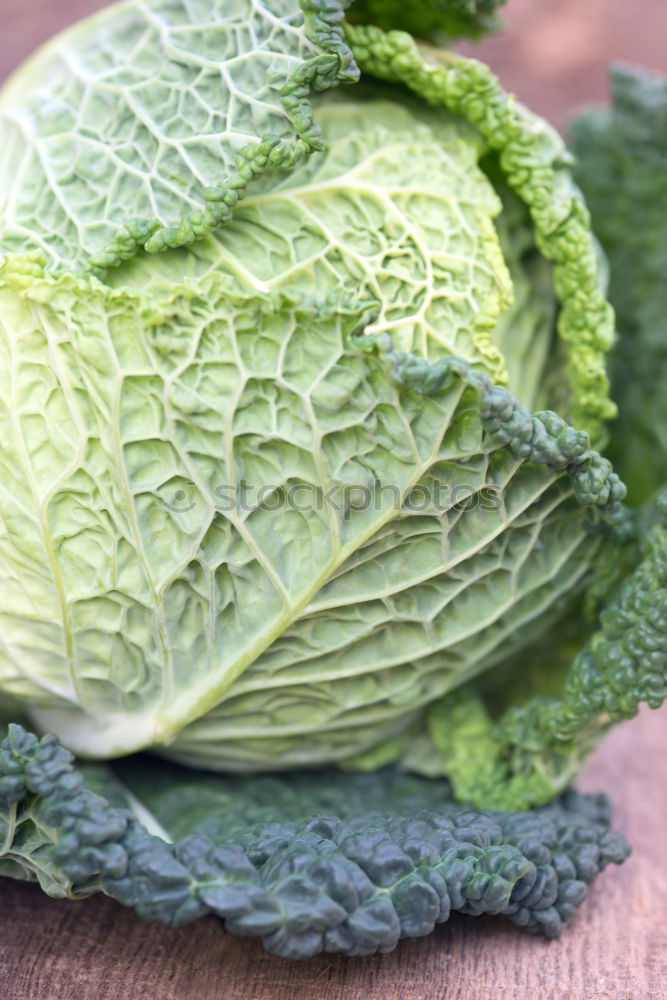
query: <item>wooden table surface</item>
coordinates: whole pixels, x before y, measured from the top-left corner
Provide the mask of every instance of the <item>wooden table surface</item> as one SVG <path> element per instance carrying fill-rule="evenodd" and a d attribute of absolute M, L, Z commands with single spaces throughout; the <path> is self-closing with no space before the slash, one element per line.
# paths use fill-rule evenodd
<path fill-rule="evenodd" d="M 35 887 L 5 880 L 0 883 L 0 1000 L 288 1000 L 613 1000 L 664 1000 L 667 990 L 667 708 L 655 713 L 647 712 L 613 732 L 587 767 L 579 787 L 611 792 L 616 806 L 616 824 L 632 842 L 635 854 L 619 869 L 613 867 L 601 876 L 581 910 L 557 942 L 531 938 L 501 919 L 456 917 L 428 938 L 403 942 L 392 955 L 354 960 L 326 957 L 295 964 L 266 955 L 257 942 L 226 936 L 214 917 L 177 931 L 145 924 L 111 900 L 99 898 L 76 904 L 48 899 Z M 506 10 L 507 34 L 484 44 L 481 53 L 523 99 L 558 123 L 577 102 L 604 97 L 607 60 L 619 57 L 667 71 L 667 4 L 662 0 L 548 0 L 509 0 Z M 58 29 L 103 4 L 105 0 L 0 0 L 0 79 L 37 44 Z"/>
<path fill-rule="evenodd" d="M 299 964 L 266 955 L 257 941 L 226 936 L 219 921 L 211 916 L 178 931 L 144 923 L 119 905 L 103 897 L 75 903 L 49 899 L 33 886 L 5 880 L 0 887 L 0 997 L 4 1000 L 240 1000 L 536 1000 L 663 1000 L 667 993 L 667 710 L 648 712 L 615 730 L 590 762 L 579 784 L 584 790 L 609 790 L 616 804 L 616 826 L 629 837 L 635 852 L 621 868 L 612 867 L 602 874 L 577 915 L 556 942 L 530 937 L 501 918 L 456 918 L 426 938 L 403 941 L 392 954 L 363 959 L 322 956 Z"/>

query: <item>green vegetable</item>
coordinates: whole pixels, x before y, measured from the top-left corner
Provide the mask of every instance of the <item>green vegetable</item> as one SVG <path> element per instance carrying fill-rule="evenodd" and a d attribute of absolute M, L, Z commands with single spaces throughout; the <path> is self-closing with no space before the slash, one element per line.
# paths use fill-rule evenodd
<path fill-rule="evenodd" d="M 499 28 L 499 22 L 495 14 L 496 9 L 504 4 L 505 0 L 412 0 L 408 3 L 397 0 L 353 0 L 346 15 L 351 23 L 370 23 L 386 30 L 397 29 L 408 32 L 416 38 L 423 39 L 433 38 L 443 40 L 464 36 L 477 38 L 484 33 Z"/>
<path fill-rule="evenodd" d="M 126 0 L 65 31 L 22 67 L 0 93 L 0 708 L 4 717 L 53 735 L 38 738 L 14 724 L 0 747 L 0 874 L 37 879 L 54 896 L 105 892 L 149 918 L 177 925 L 214 911 L 231 931 L 260 935 L 270 950 L 296 958 L 327 950 L 366 955 L 428 932 L 451 913 L 504 913 L 531 931 L 555 936 L 600 869 L 627 856 L 603 801 L 565 791 L 608 726 L 667 696 L 667 491 L 636 512 L 624 506 L 626 489 L 603 452 L 607 445 L 642 502 L 665 479 L 660 402 L 643 405 L 665 358 L 661 305 L 664 222 L 655 207 L 665 182 L 662 129 L 651 124 L 652 109 L 666 107 L 664 81 L 617 74 L 617 110 L 583 118 L 576 128 L 579 170 L 605 250 L 623 338 L 611 369 L 622 413 L 615 432 L 605 357 L 614 340 L 614 315 L 604 293 L 607 268 L 560 136 L 506 93 L 486 65 L 422 43 L 489 29 L 497 0 L 414 3 L 358 1 L 297 0 Z M 145 748 L 185 765 L 134 757 L 110 762 Z"/>
<path fill-rule="evenodd" d="M 0 575 L 3 591 L 0 690 L 21 702 L 32 723 L 83 756 L 107 758 L 151 747 L 182 762 L 226 771 L 335 764 L 364 769 L 403 759 L 427 773 L 447 772 L 451 756 L 439 737 L 418 754 L 435 712 L 461 688 L 527 649 L 558 621 L 611 560 L 623 564 L 632 526 L 621 505 L 625 489 L 598 452 L 613 414 L 603 359 L 614 334 L 588 218 L 559 136 L 505 93 L 484 65 L 416 44 L 408 34 L 343 22 L 339 4 L 278 0 L 250 6 L 219 0 L 202 14 L 173 0 L 113 6 L 57 38 L 15 75 L 0 96 L 0 263 L 2 468 Z M 543 803 L 569 783 L 573 767 L 550 769 L 548 781 L 521 783 L 525 762 L 503 768 L 494 805 Z M 482 806 L 487 787 L 462 784 Z M 460 753 L 470 753 L 464 726 L 454 739 Z"/>
<path fill-rule="evenodd" d="M 663 210 L 667 197 L 667 79 L 663 76 L 619 65 L 611 73 L 613 105 L 610 109 L 588 109 L 572 122 L 572 140 L 577 159 L 576 175 L 590 205 L 595 229 L 609 261 L 610 294 L 618 315 L 619 339 L 610 361 L 616 399 L 621 415 L 609 449 L 630 487 L 634 502 L 646 501 L 667 479 L 667 406 L 664 388 L 667 382 L 667 219 Z"/>
<path fill-rule="evenodd" d="M 607 864 L 623 862 L 629 850 L 622 836 L 609 831 L 609 807 L 603 796 L 583 796 L 569 792 L 547 807 L 524 813 L 478 812 L 450 801 L 446 782 L 432 782 L 386 770 L 372 776 L 317 772 L 270 778 L 228 778 L 199 774 L 155 762 L 131 759 L 112 770 L 106 765 L 87 765 L 82 776 L 73 769 L 72 758 L 51 736 L 39 740 L 17 725 L 0 744 L 0 873 L 37 880 L 50 895 L 81 898 L 100 890 L 134 909 L 146 919 L 178 926 L 211 912 L 223 918 L 228 932 L 260 936 L 267 949 L 284 957 L 303 958 L 325 951 L 361 956 L 393 949 L 400 938 L 424 936 L 456 910 L 470 915 L 503 914 L 530 932 L 554 937 L 584 899 L 587 886 Z M 147 828 L 136 817 L 138 799 Z"/>

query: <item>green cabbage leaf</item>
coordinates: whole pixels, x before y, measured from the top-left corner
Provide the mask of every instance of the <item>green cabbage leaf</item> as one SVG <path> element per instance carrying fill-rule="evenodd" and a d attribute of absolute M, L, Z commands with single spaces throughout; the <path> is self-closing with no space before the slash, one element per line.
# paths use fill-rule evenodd
<path fill-rule="evenodd" d="M 0 874 L 38 882 L 50 896 L 81 899 L 100 891 L 137 911 L 142 918 L 179 927 L 210 912 L 222 918 L 227 932 L 259 937 L 267 950 L 287 958 L 306 958 L 324 951 L 358 956 L 393 950 L 400 938 L 424 936 L 456 911 L 470 915 L 503 914 L 529 932 L 555 938 L 586 896 L 588 884 L 610 863 L 621 863 L 630 852 L 623 837 L 609 830 L 610 812 L 605 796 L 583 796 L 570 791 L 547 807 L 519 813 L 479 812 L 452 801 L 447 783 L 407 776 L 388 769 L 373 775 L 345 776 L 332 771 L 296 772 L 290 776 L 255 778 L 222 777 L 136 757 L 112 767 L 102 764 L 77 765 L 52 736 L 39 739 L 14 724 L 0 746 Z"/>

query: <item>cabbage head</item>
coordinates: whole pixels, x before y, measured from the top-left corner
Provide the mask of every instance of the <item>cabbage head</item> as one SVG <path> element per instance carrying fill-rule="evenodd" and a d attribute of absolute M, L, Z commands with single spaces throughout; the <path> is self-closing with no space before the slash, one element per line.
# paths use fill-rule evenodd
<path fill-rule="evenodd" d="M 548 659 L 541 644 L 594 579 L 594 566 L 617 565 L 626 530 L 622 486 L 598 452 L 613 414 L 603 360 L 614 330 L 588 216 L 559 136 L 503 90 L 485 65 L 414 41 L 409 34 L 364 23 L 366 4 L 346 24 L 343 4 L 316 0 L 125 0 L 57 37 L 20 69 L 0 94 L 0 692 L 79 755 L 106 759 L 149 747 L 179 761 L 218 770 L 247 771 L 334 764 L 365 770 L 397 759 L 426 774 L 457 774 L 475 749 L 492 747 L 487 785 L 460 786 L 469 800 L 488 799 L 515 779 L 503 802 L 542 802 L 566 784 L 592 741 L 568 733 L 534 765 L 531 740 L 497 736 L 485 691 L 489 676 L 509 678 L 519 703 L 531 694 L 530 671 Z"/>

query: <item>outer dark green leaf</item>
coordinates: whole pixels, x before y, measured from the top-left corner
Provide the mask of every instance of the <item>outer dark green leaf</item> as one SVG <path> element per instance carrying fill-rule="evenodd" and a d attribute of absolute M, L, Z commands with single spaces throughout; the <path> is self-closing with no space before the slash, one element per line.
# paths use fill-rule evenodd
<path fill-rule="evenodd" d="M 576 175 L 590 207 L 595 228 L 610 262 L 610 298 L 616 309 L 620 338 L 612 358 L 613 396 L 619 406 L 619 419 L 612 434 L 611 454 L 630 490 L 630 496 L 636 503 L 647 499 L 667 478 L 667 250 L 667 77 L 619 65 L 611 73 L 613 104 L 610 109 L 588 109 L 572 122 L 572 144 L 578 160 Z"/>
<path fill-rule="evenodd" d="M 426 935 L 455 910 L 472 915 L 503 914 L 532 933 L 555 937 L 586 895 L 586 887 L 609 862 L 622 863 L 630 850 L 622 837 L 609 831 L 609 806 L 604 798 L 568 792 L 550 806 L 526 812 L 479 812 L 451 801 L 448 783 L 408 777 L 390 769 L 371 775 L 344 776 L 338 772 L 310 772 L 271 778 L 222 778 L 147 760 L 129 760 L 114 773 L 102 765 L 86 767 L 87 779 L 102 795 L 87 788 L 70 755 L 51 735 L 40 740 L 15 724 L 0 746 L 0 832 L 4 834 L 2 873 L 38 879 L 49 894 L 81 896 L 100 890 L 136 910 L 143 918 L 177 926 L 210 912 L 222 917 L 229 932 L 261 937 L 266 948 L 285 957 L 303 958 L 325 951 L 359 955 L 392 950 L 400 938 Z M 139 811 L 152 832 L 136 818 Z"/>

